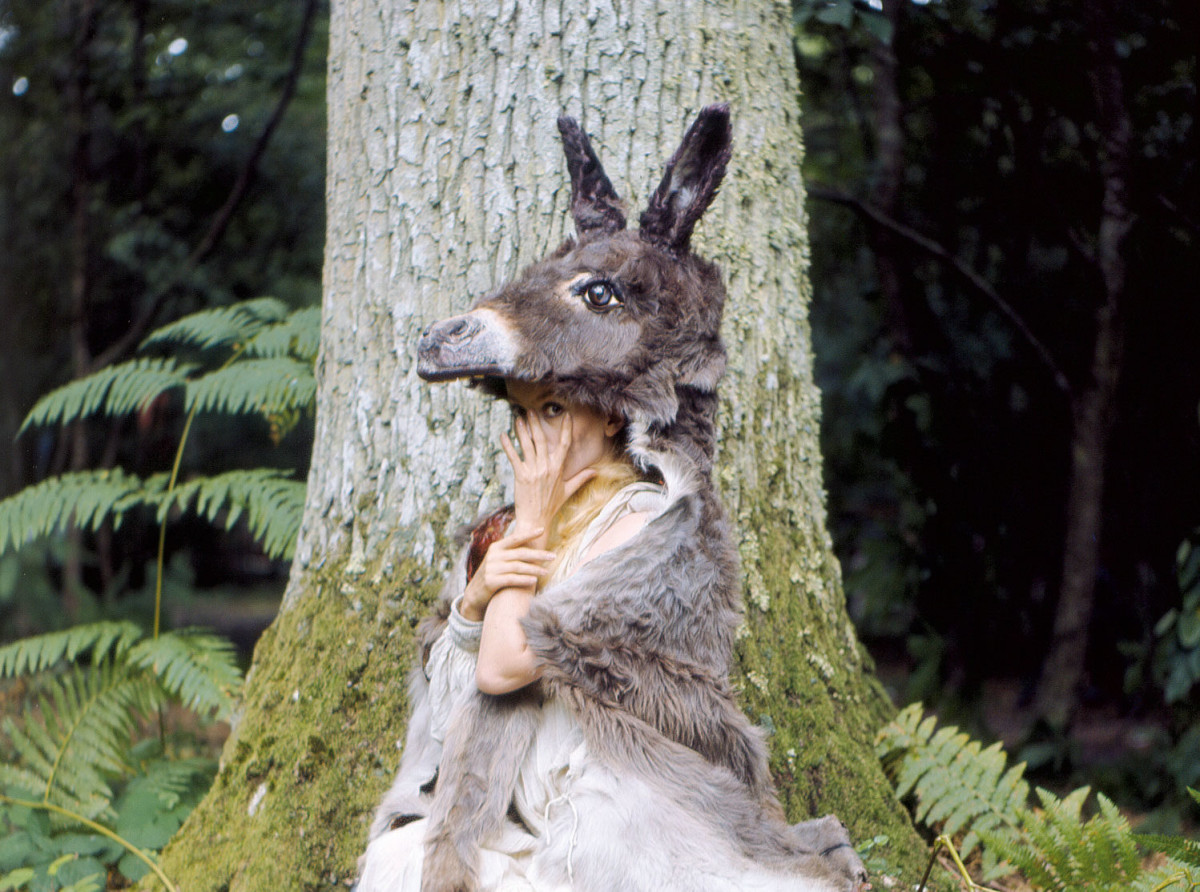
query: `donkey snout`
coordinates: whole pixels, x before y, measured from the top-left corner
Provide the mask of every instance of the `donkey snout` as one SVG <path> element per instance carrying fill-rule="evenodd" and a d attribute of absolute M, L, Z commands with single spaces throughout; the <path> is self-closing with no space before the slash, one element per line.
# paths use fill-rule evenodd
<path fill-rule="evenodd" d="M 468 315 L 446 320 L 444 324 L 443 338 L 452 343 L 468 339 L 478 333 L 483 328 L 482 323 L 476 318 Z"/>
<path fill-rule="evenodd" d="M 512 366 L 512 351 L 508 339 L 489 325 L 490 317 L 475 311 L 440 321 L 427 328 L 418 342 L 418 375 L 427 380 L 440 380 L 484 374 L 501 374 Z"/>

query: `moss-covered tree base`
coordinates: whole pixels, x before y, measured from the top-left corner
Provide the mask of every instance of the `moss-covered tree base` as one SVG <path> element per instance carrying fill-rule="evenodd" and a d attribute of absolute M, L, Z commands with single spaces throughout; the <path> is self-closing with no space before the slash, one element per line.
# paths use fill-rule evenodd
<path fill-rule="evenodd" d="M 185 892 L 295 892 L 342 888 L 353 878 L 356 860 L 365 845 L 368 822 L 398 763 L 397 738 L 404 731 L 407 709 L 405 684 L 413 661 L 413 627 L 431 603 L 438 586 L 426 567 L 404 566 L 386 580 L 368 581 L 366 573 L 352 576 L 331 568 L 308 578 L 307 587 L 277 619 L 258 644 L 242 719 L 226 744 L 215 786 L 163 855 L 162 864 L 169 877 Z"/>

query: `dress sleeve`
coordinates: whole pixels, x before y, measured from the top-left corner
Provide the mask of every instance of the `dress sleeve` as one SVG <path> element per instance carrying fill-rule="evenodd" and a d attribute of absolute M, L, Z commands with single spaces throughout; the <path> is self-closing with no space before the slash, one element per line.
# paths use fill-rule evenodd
<path fill-rule="evenodd" d="M 452 603 L 446 627 L 431 649 L 426 669 L 429 681 L 429 701 L 431 712 L 430 736 L 440 744 L 444 741 L 446 731 L 455 708 L 475 687 L 475 673 L 482 623 L 465 620 L 459 609 L 461 596 Z"/>

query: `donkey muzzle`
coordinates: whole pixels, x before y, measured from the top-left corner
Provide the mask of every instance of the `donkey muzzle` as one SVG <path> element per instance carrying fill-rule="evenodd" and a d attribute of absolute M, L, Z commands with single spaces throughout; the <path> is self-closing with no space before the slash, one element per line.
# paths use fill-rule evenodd
<path fill-rule="evenodd" d="M 485 375 L 506 376 L 512 372 L 515 358 L 513 339 L 496 314 L 486 310 L 478 310 L 440 321 L 426 329 L 419 340 L 417 351 L 417 373 L 423 380 L 438 381 Z"/>

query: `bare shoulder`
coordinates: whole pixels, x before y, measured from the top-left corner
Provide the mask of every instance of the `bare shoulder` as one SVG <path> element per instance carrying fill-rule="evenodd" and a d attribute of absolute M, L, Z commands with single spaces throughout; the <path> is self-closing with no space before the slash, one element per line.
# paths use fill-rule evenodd
<path fill-rule="evenodd" d="M 636 512 L 625 515 L 615 522 L 591 544 L 581 562 L 580 567 L 600 555 L 627 542 L 643 528 L 652 515 L 652 512 Z"/>

